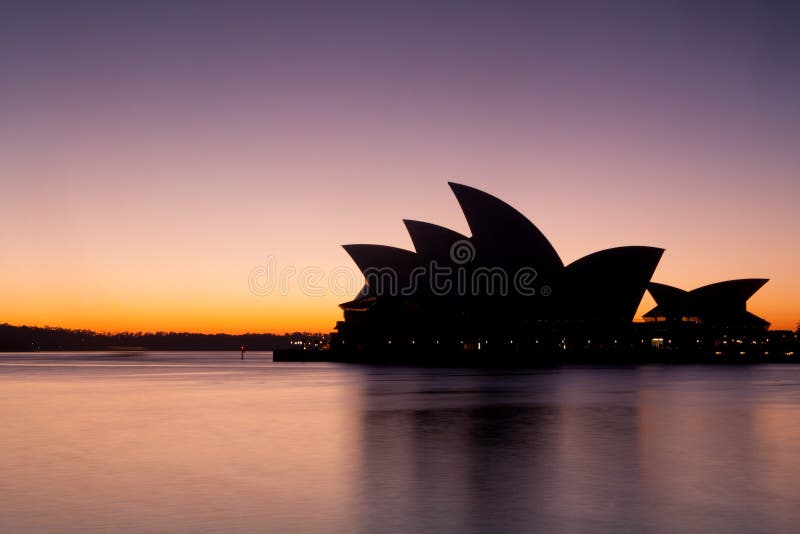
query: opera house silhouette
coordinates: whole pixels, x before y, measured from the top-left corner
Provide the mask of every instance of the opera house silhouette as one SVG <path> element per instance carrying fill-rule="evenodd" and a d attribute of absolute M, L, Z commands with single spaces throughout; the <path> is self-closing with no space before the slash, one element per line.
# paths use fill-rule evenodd
<path fill-rule="evenodd" d="M 722 326 L 731 325 L 756 328 L 768 328 L 769 322 L 747 311 L 746 301 L 769 280 L 765 279 L 741 279 L 715 283 L 689 291 L 663 284 L 650 282 L 648 289 L 658 305 L 642 316 L 647 321 L 692 322 L 702 324 Z"/>
<path fill-rule="evenodd" d="M 517 210 L 490 194 L 466 185 L 449 183 L 470 228 L 470 237 L 432 223 L 404 220 L 415 250 L 369 244 L 355 244 L 343 246 L 365 277 L 366 284 L 354 299 L 340 305 L 345 315 L 331 338 L 331 350 L 346 359 L 391 359 L 399 355 L 445 354 L 456 357 L 495 354 L 543 354 L 555 351 L 621 351 L 678 345 L 684 337 L 706 347 L 728 337 L 763 332 L 770 323 L 746 311 L 746 300 L 765 283 L 764 279 L 731 280 L 688 291 L 650 281 L 665 249 L 648 246 L 624 246 L 597 251 L 565 266 L 555 248 L 535 225 Z M 634 315 L 647 289 L 659 305 L 644 316 L 647 323 L 633 323 Z"/>

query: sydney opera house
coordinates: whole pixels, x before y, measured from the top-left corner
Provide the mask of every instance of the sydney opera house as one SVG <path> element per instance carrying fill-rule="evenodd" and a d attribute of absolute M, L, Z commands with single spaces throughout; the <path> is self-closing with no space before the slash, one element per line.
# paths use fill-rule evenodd
<path fill-rule="evenodd" d="M 730 337 L 766 330 L 769 323 L 745 310 L 747 299 L 765 283 L 764 279 L 730 280 L 688 291 L 650 281 L 664 251 L 652 246 L 625 246 L 598 251 L 565 265 L 554 247 L 533 223 L 510 205 L 487 193 L 465 185 L 449 183 L 470 228 L 470 237 L 432 223 L 404 220 L 415 250 L 361 243 L 344 246 L 364 276 L 366 284 L 354 299 L 341 305 L 344 315 L 331 339 L 331 350 L 355 357 L 400 354 L 543 354 L 555 351 L 619 351 L 678 345 L 682 339 L 692 339 L 692 343 L 712 345 Z M 645 291 L 649 291 L 658 305 L 644 315 L 645 323 L 632 322 Z"/>

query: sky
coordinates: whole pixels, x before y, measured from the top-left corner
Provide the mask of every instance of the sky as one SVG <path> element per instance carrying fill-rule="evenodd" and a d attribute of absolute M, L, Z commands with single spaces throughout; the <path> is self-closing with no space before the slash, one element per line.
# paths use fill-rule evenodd
<path fill-rule="evenodd" d="M 363 280 L 340 244 L 377 243 L 412 248 L 402 218 L 430 221 L 470 234 L 447 181 L 476 186 L 512 204 L 543 230 L 566 264 L 593 251 L 617 245 L 649 245 L 667 249 L 652 280 L 688 289 L 729 278 L 764 277 L 771 281 L 748 301 L 748 309 L 780 328 L 793 328 L 800 319 L 800 213 L 800 5 L 794 2 L 677 1 L 555 2 L 147 2 L 2 2 L 0 21 L 0 322 L 117 331 L 285 332 L 330 331 L 342 313 L 336 304 L 352 299 Z M 654 304 L 646 294 L 638 315 Z"/>

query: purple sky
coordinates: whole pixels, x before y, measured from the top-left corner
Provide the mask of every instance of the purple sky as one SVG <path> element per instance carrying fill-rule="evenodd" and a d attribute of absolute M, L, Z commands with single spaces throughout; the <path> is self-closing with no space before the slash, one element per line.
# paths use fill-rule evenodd
<path fill-rule="evenodd" d="M 482 188 L 512 203 L 542 228 L 566 262 L 606 246 L 633 244 L 661 246 L 668 249 L 653 280 L 690 288 L 727 278 L 768 277 L 772 281 L 751 300 L 751 309 L 784 329 L 800 320 L 800 288 L 797 205 L 800 195 L 800 5 L 795 2 L 305 2 L 3 2 L 0 20 L 0 195 L 6 202 L 0 216 L 0 291 L 6 303 L 2 322 L 122 329 L 268 330 L 331 328 L 341 296 L 310 297 L 295 289 L 287 295 L 256 296 L 248 288 L 248 273 L 272 254 L 282 266 L 354 267 L 338 244 L 349 242 L 375 242 L 411 247 L 400 218 L 426 219 L 466 232 L 466 225 L 445 183 L 454 180 Z"/>

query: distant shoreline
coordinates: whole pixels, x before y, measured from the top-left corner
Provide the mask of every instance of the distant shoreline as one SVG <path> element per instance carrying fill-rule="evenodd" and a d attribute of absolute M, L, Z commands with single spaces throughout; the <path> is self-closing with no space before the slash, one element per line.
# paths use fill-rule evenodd
<path fill-rule="evenodd" d="M 279 334 L 209 334 L 182 332 L 164 332 L 146 333 L 138 332 L 100 333 L 88 330 L 76 330 L 54 327 L 37 327 L 0 324 L 0 352 L 75 351 L 85 351 L 110 350 L 133 347 L 144 350 L 171 351 L 238 351 L 243 347 L 249 351 L 271 351 L 277 349 L 297 347 L 317 348 L 327 343 L 327 334 L 321 333 L 299 332 Z"/>

